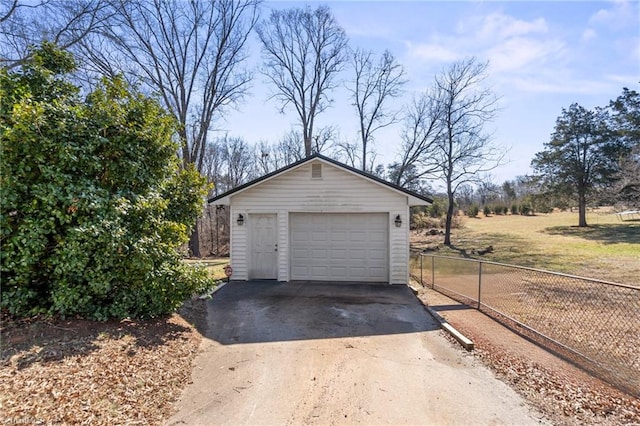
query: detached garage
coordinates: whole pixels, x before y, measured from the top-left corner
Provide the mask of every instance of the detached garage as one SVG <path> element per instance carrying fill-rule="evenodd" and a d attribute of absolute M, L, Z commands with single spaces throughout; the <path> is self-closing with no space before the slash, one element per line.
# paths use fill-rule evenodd
<path fill-rule="evenodd" d="M 231 228 L 230 254 L 234 280 L 269 279 L 288 281 L 380 282 L 395 284 L 407 284 L 409 275 L 409 206 L 429 205 L 432 200 L 321 155 L 317 154 L 208 200 L 213 204 L 230 206 Z"/>

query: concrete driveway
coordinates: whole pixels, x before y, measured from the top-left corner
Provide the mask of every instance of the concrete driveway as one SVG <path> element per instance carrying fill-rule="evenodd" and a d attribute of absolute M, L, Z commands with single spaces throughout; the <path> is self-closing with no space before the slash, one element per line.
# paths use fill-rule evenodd
<path fill-rule="evenodd" d="M 278 425 L 317 424 L 541 424 L 541 415 L 530 410 L 519 396 L 462 350 L 446 339 L 407 286 L 253 282 L 232 282 L 219 291 L 208 303 L 208 328 L 201 352 L 196 359 L 192 379 L 177 405 L 177 412 L 166 424 L 211 425 L 265 424 Z"/>

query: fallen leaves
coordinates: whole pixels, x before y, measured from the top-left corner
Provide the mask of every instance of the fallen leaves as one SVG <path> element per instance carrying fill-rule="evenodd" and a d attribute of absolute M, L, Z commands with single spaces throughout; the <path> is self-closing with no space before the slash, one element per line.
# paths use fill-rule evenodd
<path fill-rule="evenodd" d="M 201 335 L 178 314 L 167 318 L 138 322 L 93 323 L 88 321 L 65 321 L 63 327 L 56 323 L 8 324 L 3 320 L 3 337 L 0 370 L 0 417 L 8 423 L 46 423 L 107 425 L 118 424 L 161 424 L 171 412 L 172 405 L 191 376 L 191 363 L 198 349 L 201 339 Z"/>
<path fill-rule="evenodd" d="M 598 380 L 583 382 L 569 372 L 561 373 L 547 368 L 534 360 L 510 353 L 489 339 L 479 336 L 471 336 L 476 346 L 474 355 L 495 372 L 498 377 L 510 384 L 534 406 L 558 425 L 607 425 L 640 424 L 640 401 Z M 457 324 L 458 328 L 463 330 L 463 325 Z"/>

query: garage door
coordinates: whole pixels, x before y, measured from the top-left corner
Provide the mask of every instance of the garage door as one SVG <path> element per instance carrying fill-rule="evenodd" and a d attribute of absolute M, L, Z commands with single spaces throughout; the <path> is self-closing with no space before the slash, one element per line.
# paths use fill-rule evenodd
<path fill-rule="evenodd" d="M 290 215 L 291 255 L 291 280 L 351 281 L 388 282 L 388 213 L 364 214 L 308 214 L 296 213 Z"/>

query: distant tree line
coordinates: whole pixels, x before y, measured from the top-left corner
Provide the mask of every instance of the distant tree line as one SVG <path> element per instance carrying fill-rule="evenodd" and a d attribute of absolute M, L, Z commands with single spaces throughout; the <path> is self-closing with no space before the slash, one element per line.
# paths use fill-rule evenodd
<path fill-rule="evenodd" d="M 191 164 L 215 185 L 210 195 L 217 194 L 316 152 L 321 153 L 415 191 L 432 193 L 436 181 L 445 198 L 445 243 L 450 243 L 450 229 L 458 207 L 465 204 L 469 191 L 485 192 L 483 179 L 504 161 L 504 153 L 496 148 L 484 126 L 498 114 L 497 97 L 485 84 L 489 64 L 468 57 L 445 67 L 433 77 L 432 83 L 423 93 L 414 93 L 409 104 L 399 108 L 393 101 L 403 94 L 407 81 L 403 67 L 389 51 L 374 52 L 351 46 L 345 32 L 327 6 L 274 9 L 264 16 L 261 0 L 159 0 L 77 0 L 73 2 L 58 0 L 13 0 L 0 4 L 0 63 L 7 69 L 17 69 L 30 59 L 30 46 L 46 39 L 73 53 L 79 61 L 74 80 L 88 93 L 102 77 L 122 76 L 133 87 L 158 100 L 178 124 L 174 137 L 180 147 L 177 153 L 184 168 Z M 526 180 L 541 194 L 581 205 L 606 185 L 619 185 L 620 198 L 631 202 L 638 197 L 633 172 L 637 166 L 637 122 L 627 119 L 637 100 L 637 93 L 628 91 L 609 106 L 607 119 L 599 112 L 583 119 L 607 123 L 608 129 L 624 132 L 624 150 L 607 143 L 597 154 L 618 155 L 617 159 L 597 166 L 597 171 L 579 185 L 566 181 L 562 187 L 549 185 L 562 179 L 547 179 L 560 169 L 553 169 L 554 156 L 541 153 L 535 160 L 537 176 Z M 296 126 L 284 130 L 278 141 L 246 141 L 225 131 L 223 118 L 231 108 L 241 108 L 241 102 L 248 97 L 257 72 L 267 79 L 274 108 L 295 118 Z M 335 91 L 346 90 L 352 105 L 357 134 L 344 136 L 335 126 L 323 124 L 317 118 L 332 106 Z M 379 130 L 400 122 L 396 160 L 386 165 L 377 161 L 376 148 Z M 559 123 L 548 151 L 558 150 L 567 130 L 582 113 L 578 107 L 567 111 L 566 124 Z M 263 61 L 257 70 L 248 67 L 249 39 L 255 32 L 260 43 Z M 190 250 L 195 257 L 200 255 L 200 233 L 195 230 L 190 238 Z"/>

